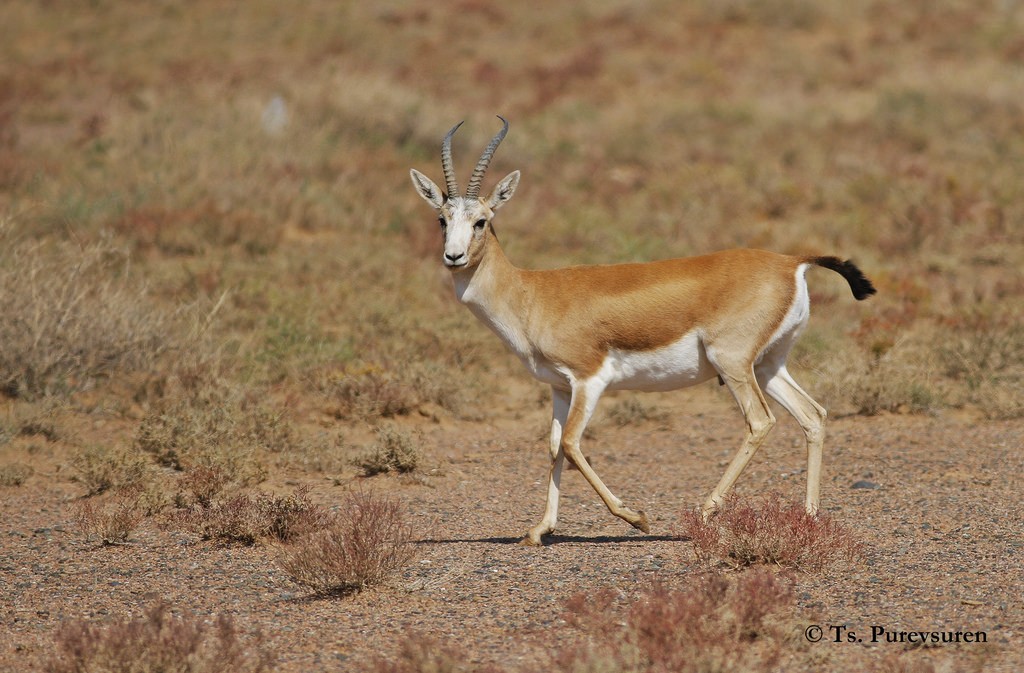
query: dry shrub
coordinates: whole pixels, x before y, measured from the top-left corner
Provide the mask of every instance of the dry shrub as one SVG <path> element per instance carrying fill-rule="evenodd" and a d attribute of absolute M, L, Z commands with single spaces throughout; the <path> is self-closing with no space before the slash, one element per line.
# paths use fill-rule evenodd
<path fill-rule="evenodd" d="M 100 625 L 77 619 L 64 624 L 55 636 L 54 653 L 44 664 L 43 669 L 48 673 L 132 673 L 164 671 L 180 673 L 258 673 L 272 670 L 275 657 L 264 647 L 261 635 L 257 634 L 248 643 L 240 637 L 233 620 L 225 615 L 218 616 L 211 624 L 191 615 L 174 616 L 166 604 L 158 602 L 134 619 Z"/>
<path fill-rule="evenodd" d="M 385 369 L 375 365 L 366 365 L 345 372 L 326 385 L 327 392 L 339 402 L 339 414 L 342 418 L 359 419 L 385 418 L 408 414 L 418 406 L 419 398 L 413 384 L 394 370 Z"/>
<path fill-rule="evenodd" d="M 698 510 L 685 512 L 680 525 L 680 533 L 692 540 L 694 551 L 703 562 L 720 563 L 736 568 L 764 564 L 806 571 L 819 570 L 836 561 L 847 560 L 858 554 L 860 545 L 849 531 L 836 522 L 826 513 L 821 512 L 816 516 L 809 515 L 802 504 L 784 504 L 778 496 L 773 496 L 759 505 L 730 499 L 722 510 L 705 523 Z"/>
<path fill-rule="evenodd" d="M 820 387 L 827 406 L 868 416 L 884 412 L 921 413 L 943 406 L 975 406 L 990 418 L 1015 418 L 1024 414 L 1020 392 L 1024 387 L 1024 331 L 1017 315 L 988 313 L 979 308 L 961 314 L 945 316 L 934 320 L 919 320 L 912 325 L 886 318 L 865 318 L 854 336 L 858 344 L 836 349 L 822 369 Z"/>
<path fill-rule="evenodd" d="M 6 444 L 16 437 L 40 438 L 50 442 L 56 442 L 61 440 L 60 422 L 68 408 L 68 401 L 51 397 L 36 402 L 13 404 L 9 405 L 5 417 L 0 423 L 0 445 Z"/>
<path fill-rule="evenodd" d="M 946 332 L 940 352 L 942 364 L 946 375 L 965 382 L 972 389 L 979 387 L 987 380 L 998 376 L 1008 369 L 1019 375 L 1019 369 L 1024 363 L 1024 325 L 1019 316 L 1002 314 L 993 315 L 976 310 L 962 316 L 946 318 L 944 326 Z"/>
<path fill-rule="evenodd" d="M 150 462 L 142 456 L 129 450 L 112 448 L 105 445 L 101 446 L 97 445 L 84 448 L 77 452 L 69 463 L 74 473 L 73 480 L 82 484 L 86 489 L 86 495 L 96 495 L 111 489 L 130 488 L 143 482 L 151 471 Z"/>
<path fill-rule="evenodd" d="M 986 648 L 973 649 L 968 653 L 951 648 L 930 648 L 918 647 L 902 653 L 890 654 L 865 669 L 873 673 L 980 673 L 989 669 L 987 665 L 992 652 Z"/>
<path fill-rule="evenodd" d="M 937 339 L 940 364 L 944 374 L 965 388 L 958 397 L 959 402 L 976 405 L 989 418 L 1000 419 L 1024 417 L 1024 323 L 1017 314 L 992 314 L 976 309 L 961 316 L 950 317 L 944 320 Z"/>
<path fill-rule="evenodd" d="M 284 548 L 278 560 L 279 565 L 298 583 L 310 589 L 317 595 L 345 595 L 381 583 L 410 562 L 415 554 L 412 544 L 412 530 L 406 520 L 402 506 L 396 501 L 367 492 L 355 492 L 348 497 L 327 527 Z"/>
<path fill-rule="evenodd" d="M 206 384 L 159 403 L 143 419 L 135 438 L 136 446 L 154 456 L 160 464 L 180 469 L 190 469 L 201 466 L 218 469 L 232 476 L 232 480 L 240 486 L 261 482 L 266 476 L 266 470 L 259 456 L 260 451 L 279 452 L 285 450 L 292 440 L 291 426 L 284 420 L 283 416 L 250 399 L 239 390 L 225 384 Z"/>
<path fill-rule="evenodd" d="M 410 434 L 393 425 L 387 425 L 377 428 L 378 440 L 368 452 L 352 460 L 354 465 L 362 469 L 366 476 L 371 476 L 392 471 L 400 473 L 408 473 L 417 469 L 420 460 L 417 448 Z"/>
<path fill-rule="evenodd" d="M 1010 381 L 1004 382 L 986 381 L 970 394 L 969 402 L 979 408 L 986 418 L 993 420 L 999 420 L 1016 419 L 1024 417 L 1024 381 Z"/>
<path fill-rule="evenodd" d="M 649 405 L 636 398 L 631 396 L 616 402 L 608 411 L 608 418 L 615 426 L 622 427 L 647 421 L 655 421 L 662 423 L 669 419 L 669 414 L 659 409 L 654 405 Z"/>
<path fill-rule="evenodd" d="M 125 543 L 145 517 L 145 511 L 142 500 L 142 490 L 137 488 L 120 492 L 113 497 L 101 502 L 87 500 L 80 503 L 75 516 L 76 523 L 89 538 L 97 538 L 105 545 Z"/>
<path fill-rule="evenodd" d="M 179 486 L 182 490 L 176 498 L 179 507 L 187 507 L 193 504 L 206 508 L 212 506 L 216 498 L 231 481 L 230 475 L 222 468 L 215 466 L 206 466 L 200 465 L 186 472 L 179 482 Z"/>
<path fill-rule="evenodd" d="M 466 652 L 451 644 L 443 642 L 422 633 L 410 633 L 403 639 L 397 656 L 392 660 L 377 657 L 371 669 L 375 673 L 485 673 L 478 667 L 470 665 L 467 661 Z"/>
<path fill-rule="evenodd" d="M 284 469 L 296 469 L 306 472 L 324 473 L 334 475 L 334 480 L 340 480 L 340 475 L 352 463 L 351 448 L 347 445 L 344 432 L 320 432 L 315 436 L 306 438 L 290 450 L 276 455 L 275 466 Z"/>
<path fill-rule="evenodd" d="M 0 486 L 21 486 L 33 474 L 34 470 L 31 466 L 24 463 L 16 462 L 0 465 Z"/>
<path fill-rule="evenodd" d="M 876 415 L 882 412 L 909 413 L 920 413 L 936 407 L 940 401 L 940 397 L 930 384 L 930 370 L 917 364 L 889 360 L 867 369 L 862 376 L 848 379 L 850 402 L 855 406 L 857 413 L 865 415 Z"/>
<path fill-rule="evenodd" d="M 836 350 L 820 373 L 822 398 L 827 406 L 836 410 L 865 415 L 876 415 L 883 412 L 906 413 L 924 412 L 942 404 L 943 398 L 935 380 L 936 368 L 926 345 L 918 338 L 903 337 L 886 347 L 874 346 L 870 352 L 854 347 Z"/>
<path fill-rule="evenodd" d="M 608 589 L 594 593 L 579 594 L 567 600 L 565 620 L 584 634 L 584 642 L 561 652 L 555 659 L 555 670 L 577 673 L 612 671 L 619 673 L 638 673 L 670 671 L 678 673 L 739 670 L 750 671 L 772 671 L 779 659 L 785 636 L 778 617 L 793 604 L 791 583 L 764 569 L 746 572 L 732 579 L 717 573 L 693 579 L 683 591 L 673 591 L 658 584 L 644 591 L 638 599 L 626 605 L 618 605 L 615 591 Z"/>
<path fill-rule="evenodd" d="M 430 404 L 452 411 L 460 409 L 460 391 L 452 388 L 441 364 L 412 359 L 402 362 L 385 359 L 381 362 L 364 362 L 349 366 L 340 372 L 322 372 L 314 380 L 314 385 L 338 404 L 336 414 L 343 419 L 370 420 L 407 415 Z"/>
<path fill-rule="evenodd" d="M 57 425 L 53 417 L 54 408 L 38 411 L 29 412 L 16 422 L 17 434 L 23 437 L 29 437 L 36 436 L 41 437 L 50 442 L 56 442 L 61 438 Z"/>
<path fill-rule="evenodd" d="M 96 380 L 116 374 L 150 369 L 155 359 L 175 344 L 173 316 L 155 308 L 145 289 L 130 277 L 127 253 L 105 240 L 81 246 L 19 240 L 0 221 L 0 312 L 4 317 L 0 324 L 0 390 L 11 396 L 28 398 L 68 394 L 91 387 Z"/>
<path fill-rule="evenodd" d="M 308 487 L 302 487 L 290 495 L 282 496 L 260 493 L 254 495 L 238 494 L 224 501 L 194 508 L 179 514 L 180 520 L 200 531 L 204 539 L 208 539 L 252 545 L 262 540 L 273 539 L 282 542 L 290 542 L 324 528 L 331 523 L 331 512 L 309 500 Z"/>

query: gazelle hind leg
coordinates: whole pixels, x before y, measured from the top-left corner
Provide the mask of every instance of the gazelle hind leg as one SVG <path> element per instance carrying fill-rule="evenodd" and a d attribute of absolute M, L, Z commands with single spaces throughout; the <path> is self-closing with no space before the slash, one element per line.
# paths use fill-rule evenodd
<path fill-rule="evenodd" d="M 571 403 L 567 420 L 561 439 L 561 447 L 566 457 L 581 473 L 598 494 L 611 513 L 643 532 L 650 532 L 648 520 L 644 512 L 636 512 L 623 505 L 622 501 L 611 492 L 590 465 L 580 450 L 580 439 L 606 384 L 599 379 L 594 378 L 574 384 Z"/>
<path fill-rule="evenodd" d="M 825 421 L 828 413 L 798 385 L 783 366 L 764 382 L 765 391 L 782 406 L 798 421 L 806 436 L 808 462 L 807 473 L 807 492 L 805 504 L 807 512 L 813 515 L 817 513 L 819 505 L 821 470 Z"/>
<path fill-rule="evenodd" d="M 568 416 L 571 400 L 571 393 L 553 388 L 552 393 L 552 419 L 549 448 L 552 462 L 549 474 L 546 506 L 542 520 L 528 532 L 522 543 L 528 545 L 542 545 L 542 536 L 552 533 L 556 528 L 560 490 L 560 480 L 564 462 L 564 452 L 561 447 L 561 441 L 563 430 Z"/>
<path fill-rule="evenodd" d="M 739 449 L 730 463 L 720 481 L 701 508 L 702 517 L 706 520 L 721 507 L 724 498 L 769 433 L 776 421 L 757 383 L 752 369 L 749 365 L 733 374 L 719 368 L 722 378 L 739 405 L 747 426 L 747 433 Z"/>

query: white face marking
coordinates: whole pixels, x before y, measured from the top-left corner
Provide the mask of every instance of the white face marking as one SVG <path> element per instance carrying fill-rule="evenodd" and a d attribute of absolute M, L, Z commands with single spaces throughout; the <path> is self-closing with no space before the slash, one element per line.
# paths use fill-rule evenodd
<path fill-rule="evenodd" d="M 511 198 L 520 179 L 520 171 L 514 171 L 501 180 L 487 198 L 455 196 L 446 197 L 433 181 L 415 169 L 410 169 L 410 176 L 417 193 L 436 210 L 444 233 L 445 243 L 442 259 L 443 263 L 454 271 L 477 265 L 482 259 L 485 245 L 487 227 L 497 209 Z"/>
<path fill-rule="evenodd" d="M 455 197 L 446 202 L 439 215 L 443 222 L 444 240 L 443 263 L 450 268 L 456 269 L 478 263 L 487 225 L 494 213 L 479 199 L 468 199 L 461 197 Z"/>

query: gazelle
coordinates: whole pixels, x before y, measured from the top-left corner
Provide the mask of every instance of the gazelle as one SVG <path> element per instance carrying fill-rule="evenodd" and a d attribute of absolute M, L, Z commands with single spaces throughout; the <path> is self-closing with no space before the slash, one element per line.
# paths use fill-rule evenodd
<path fill-rule="evenodd" d="M 502 117 L 503 125 L 478 160 L 464 196 L 460 194 L 453 169 L 451 141 L 461 122 L 443 138 L 441 159 L 447 191 L 413 168 L 410 175 L 417 192 L 436 210 L 444 238 L 443 263 L 451 270 L 456 296 L 519 357 L 532 376 L 552 387 L 551 459 L 545 513 L 522 542 L 537 545 L 556 528 L 561 474 L 565 458 L 576 466 L 612 513 L 643 532 L 650 532 L 646 513 L 628 508 L 608 489 L 580 451 L 580 439 L 602 393 L 607 390 L 663 391 L 687 387 L 718 377 L 734 396 L 747 423 L 746 436 L 723 476 L 701 508 L 705 518 L 719 508 L 725 496 L 776 422 L 763 393 L 773 398 L 795 418 L 805 432 L 808 458 L 806 508 L 812 515 L 818 511 L 825 410 L 797 385 L 786 369 L 786 357 L 809 318 L 809 302 L 805 273 L 811 265 L 830 269 L 844 276 L 858 301 L 875 293 L 874 286 L 852 262 L 833 257 L 797 257 L 750 249 L 729 250 L 696 257 L 642 263 L 570 267 L 550 270 L 523 270 L 512 265 L 502 251 L 492 225 L 495 212 L 511 198 L 521 178 L 518 169 L 503 178 L 485 198 L 479 193 L 490 159 L 509 129 Z"/>

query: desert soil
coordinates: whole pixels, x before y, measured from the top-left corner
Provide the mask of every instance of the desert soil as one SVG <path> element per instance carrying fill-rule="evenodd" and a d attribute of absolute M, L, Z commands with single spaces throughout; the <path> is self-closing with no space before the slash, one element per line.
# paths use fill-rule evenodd
<path fill-rule="evenodd" d="M 60 452 L 53 452 L 52 474 L 40 469 L 24 485 L 0 490 L 3 513 L 0 549 L 0 671 L 39 671 L 59 625 L 70 618 L 109 619 L 136 614 L 156 598 L 197 614 L 230 613 L 244 631 L 262 630 L 285 672 L 369 670 L 374 657 L 392 657 L 407 632 L 427 633 L 464 649 L 470 662 L 545 671 L 545 659 L 577 637 L 562 619 L 567 597 L 611 585 L 629 595 L 656 579 L 673 587 L 706 568 L 696 560 L 691 543 L 675 534 L 679 513 L 698 504 L 718 479 L 739 440 L 740 417 L 721 398 L 696 389 L 663 398 L 660 404 L 673 404 L 669 419 L 621 427 L 598 421 L 583 447 L 610 488 L 630 505 L 652 516 L 652 534 L 642 534 L 609 515 L 578 473 L 565 474 L 559 531 L 542 549 L 516 544 L 542 513 L 547 465 L 545 410 L 536 404 L 489 423 L 413 420 L 425 466 L 413 478 L 388 475 L 337 482 L 302 474 L 263 485 L 281 491 L 310 482 L 314 499 L 327 505 L 339 503 L 346 489 L 358 487 L 385 491 L 404 502 L 418 530 L 417 559 L 388 585 L 345 598 L 311 599 L 275 565 L 273 547 L 223 546 L 146 522 L 125 546 L 97 546 L 79 533 L 71 515 L 83 489 L 59 473 Z M 798 573 L 789 670 L 875 670 L 881 661 L 910 655 L 906 644 L 833 642 L 834 625 L 866 637 L 874 625 L 893 631 L 984 631 L 988 642 L 935 648 L 921 654 L 939 662 L 937 670 L 1024 671 L 1024 570 L 1022 566 L 1022 421 L 990 422 L 945 412 L 934 416 L 845 417 L 829 422 L 822 505 L 864 544 L 863 556 L 813 573 Z M 793 502 L 802 500 L 804 448 L 798 426 L 780 414 L 780 423 L 737 485 L 738 496 L 776 493 Z M 824 642 L 806 643 L 801 630 L 816 623 L 826 629 Z M 875 489 L 851 488 L 864 479 L 878 485 Z"/>

